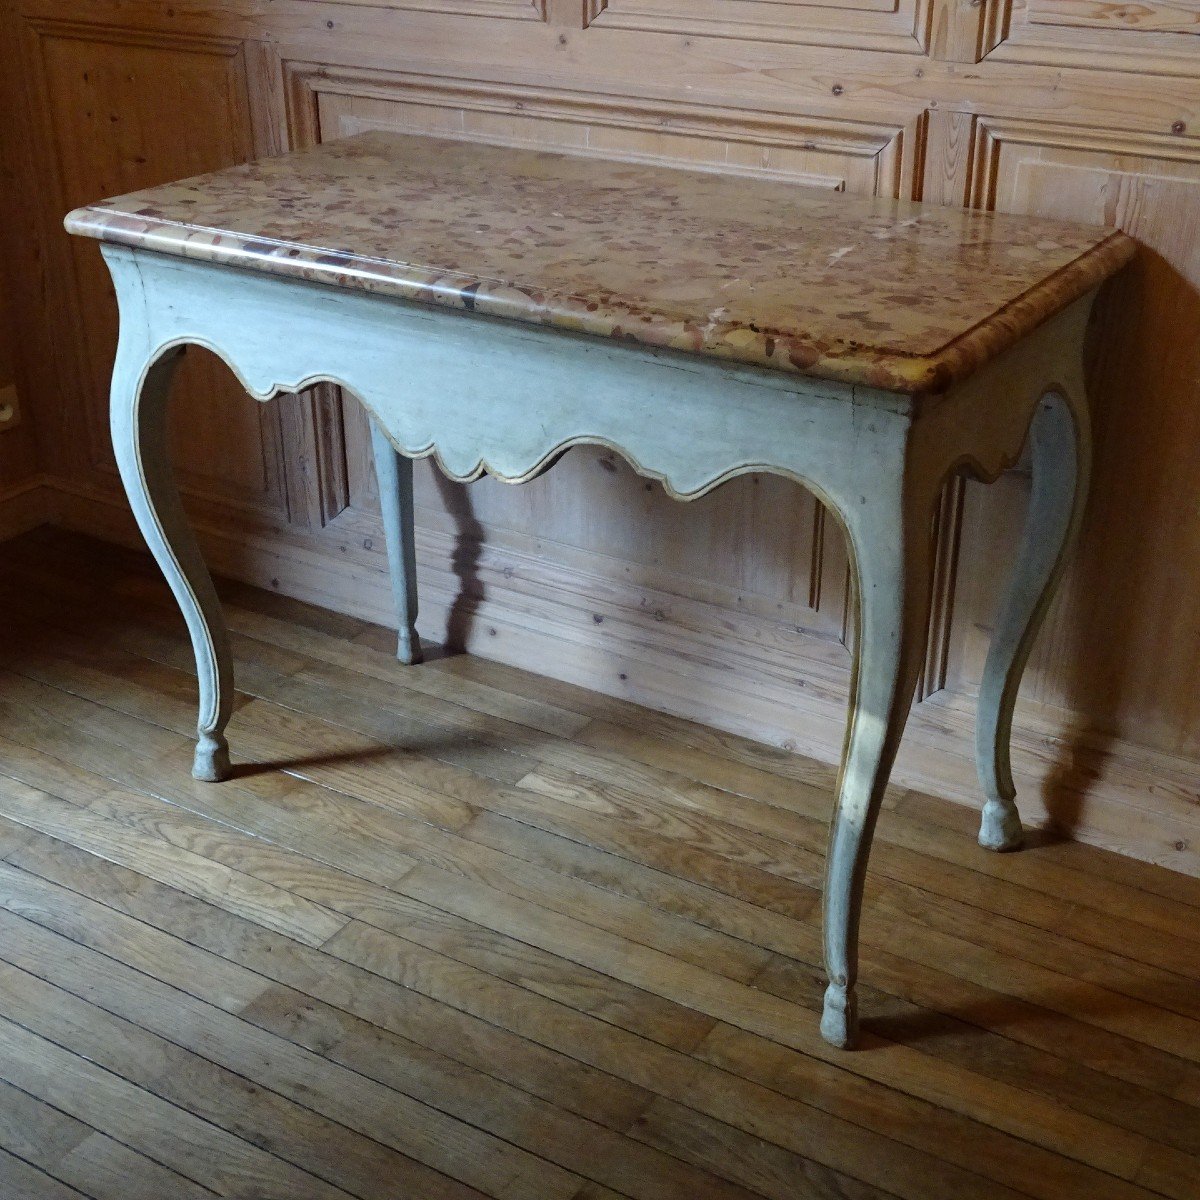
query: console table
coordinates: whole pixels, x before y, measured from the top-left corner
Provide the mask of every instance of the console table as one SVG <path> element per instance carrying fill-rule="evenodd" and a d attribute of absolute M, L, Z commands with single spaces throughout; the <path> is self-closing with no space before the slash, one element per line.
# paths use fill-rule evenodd
<path fill-rule="evenodd" d="M 411 459 L 432 454 L 452 479 L 530 480 L 580 442 L 608 445 L 679 500 L 695 499 L 742 472 L 779 472 L 811 488 L 845 529 L 858 602 L 858 631 L 848 728 L 830 835 L 824 902 L 824 942 L 828 981 L 821 1032 L 834 1045 L 852 1046 L 856 1033 L 855 983 L 860 906 L 873 828 L 922 665 L 931 591 L 931 519 L 941 486 L 954 471 L 991 481 L 1030 443 L 1034 481 L 1026 533 L 996 627 L 979 702 L 977 754 L 984 796 L 981 844 L 1002 851 L 1022 838 L 1008 758 L 1011 717 L 1020 677 L 1081 517 L 1088 475 L 1089 425 L 1081 371 L 1082 342 L 1096 288 L 1131 257 L 1133 242 L 1117 231 L 839 194 L 760 177 L 738 177 L 385 133 L 373 133 L 93 205 L 68 216 L 69 231 L 101 240 L 119 298 L 121 330 L 111 395 L 112 434 L 120 473 L 141 529 L 184 613 L 197 659 L 200 695 L 195 777 L 218 781 L 230 772 L 225 729 L 233 695 L 230 651 L 217 597 L 180 503 L 166 451 L 165 420 L 171 371 L 189 343 L 220 355 L 259 401 L 330 380 L 363 402 L 371 418 L 403 662 L 419 661 Z"/>

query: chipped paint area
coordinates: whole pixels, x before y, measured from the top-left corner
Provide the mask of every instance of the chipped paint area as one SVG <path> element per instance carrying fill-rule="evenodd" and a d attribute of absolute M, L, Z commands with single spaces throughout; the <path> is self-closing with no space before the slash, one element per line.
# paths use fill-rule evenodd
<path fill-rule="evenodd" d="M 1133 253 L 1133 242 L 1119 232 L 1064 223 L 854 196 L 786 183 L 388 133 L 368 133 L 297 153 L 94 204 L 67 217 L 70 232 L 145 249 L 617 339 L 909 394 L 939 391 L 960 380 L 1120 268 Z"/>

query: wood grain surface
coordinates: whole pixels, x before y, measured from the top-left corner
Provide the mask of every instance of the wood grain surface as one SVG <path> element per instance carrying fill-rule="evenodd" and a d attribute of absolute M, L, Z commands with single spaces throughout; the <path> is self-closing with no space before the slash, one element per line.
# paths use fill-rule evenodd
<path fill-rule="evenodd" d="M 147 559 L 72 535 L 40 532 L 9 544 L 0 571 L 0 1175 L 6 1197 L 186 1197 L 255 1195 L 590 1200 L 732 1198 L 1193 1198 L 1200 1161 L 1200 884 L 1081 844 L 1045 839 L 1015 857 L 979 851 L 960 807 L 897 788 L 880 823 L 863 948 L 874 987 L 863 990 L 864 1050 L 847 1056 L 822 1043 L 811 1014 L 821 1003 L 817 891 L 832 782 L 828 768 L 594 693 L 460 655 L 398 667 L 389 630 L 234 584 L 224 585 L 242 688 L 234 721 L 242 762 L 229 784 L 198 785 L 188 775 L 195 686 L 183 624 Z"/>

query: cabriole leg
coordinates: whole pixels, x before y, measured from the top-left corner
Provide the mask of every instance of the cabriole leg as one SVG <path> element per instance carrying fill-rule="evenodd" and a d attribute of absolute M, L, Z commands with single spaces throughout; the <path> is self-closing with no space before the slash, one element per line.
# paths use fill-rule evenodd
<path fill-rule="evenodd" d="M 167 420 L 170 383 L 183 352 L 179 347 L 148 364 L 140 352 L 119 351 L 113 379 L 110 414 L 113 446 L 122 481 L 138 524 L 183 613 L 195 654 L 199 687 L 198 741 L 192 773 L 199 780 L 220 781 L 230 774 L 229 751 L 224 731 L 231 714 L 233 694 L 232 663 L 227 631 L 216 592 L 181 503 L 169 457 L 167 438 Z"/>
<path fill-rule="evenodd" d="M 398 621 L 397 659 L 405 665 L 422 662 L 421 646 L 415 625 L 418 613 L 417 577 L 416 573 L 412 460 L 397 451 L 373 416 L 371 422 L 372 441 L 390 572 Z"/>
<path fill-rule="evenodd" d="M 1011 725 L 1019 685 L 1033 645 L 1065 567 L 1067 553 L 1079 529 L 1086 501 L 1090 460 L 1090 432 L 1085 403 L 1072 404 L 1064 395 L 1050 391 L 1039 402 L 1029 428 L 1033 481 L 1025 529 L 1018 559 L 999 613 L 983 675 L 978 706 L 976 751 L 978 771 L 985 797 L 979 841 L 986 848 L 999 851 L 1015 849 L 1021 845 L 1022 833 L 1010 763 Z"/>
<path fill-rule="evenodd" d="M 876 819 L 907 717 L 923 660 L 930 599 L 932 501 L 870 499 L 849 533 L 859 581 L 859 631 L 848 730 L 829 842 L 824 893 L 824 947 L 828 982 L 820 1031 L 828 1043 L 851 1049 L 857 1038 L 856 984 L 859 927 L 865 875 Z"/>

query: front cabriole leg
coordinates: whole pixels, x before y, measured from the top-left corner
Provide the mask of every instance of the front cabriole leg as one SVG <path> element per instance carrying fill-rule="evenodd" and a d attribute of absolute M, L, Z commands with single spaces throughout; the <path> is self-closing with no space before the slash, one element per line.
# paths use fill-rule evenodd
<path fill-rule="evenodd" d="M 1029 432 L 1033 479 L 1026 523 L 1017 562 L 1000 610 L 985 666 L 978 704 L 976 751 L 978 772 L 985 796 L 979 839 L 980 845 L 999 852 L 1020 847 L 1022 832 L 1010 762 L 1011 724 L 1020 681 L 1039 630 L 1062 576 L 1070 548 L 1078 532 L 1086 502 L 1090 467 L 1090 424 L 1081 388 L 1069 395 L 1064 388 L 1047 392 L 1036 405 Z"/>
<path fill-rule="evenodd" d="M 227 631 L 215 589 L 180 501 L 168 452 L 167 420 L 170 383 L 184 350 L 178 346 L 157 357 L 151 352 L 141 329 L 123 328 L 112 383 L 110 412 L 112 439 L 118 467 L 135 518 L 182 611 L 195 655 L 199 687 L 198 739 L 192 773 L 199 780 L 218 781 L 230 776 L 229 751 L 224 731 L 231 714 L 233 695 L 232 663 Z"/>
<path fill-rule="evenodd" d="M 852 1048 L 857 1038 L 856 982 L 860 915 L 866 871 L 874 827 L 923 662 L 931 590 L 931 520 L 936 489 L 889 479 L 864 495 L 848 523 L 851 556 L 856 565 L 859 602 L 858 630 L 848 728 L 828 849 L 824 895 L 824 947 L 828 982 L 820 1030 L 825 1040 L 840 1048 Z"/>

